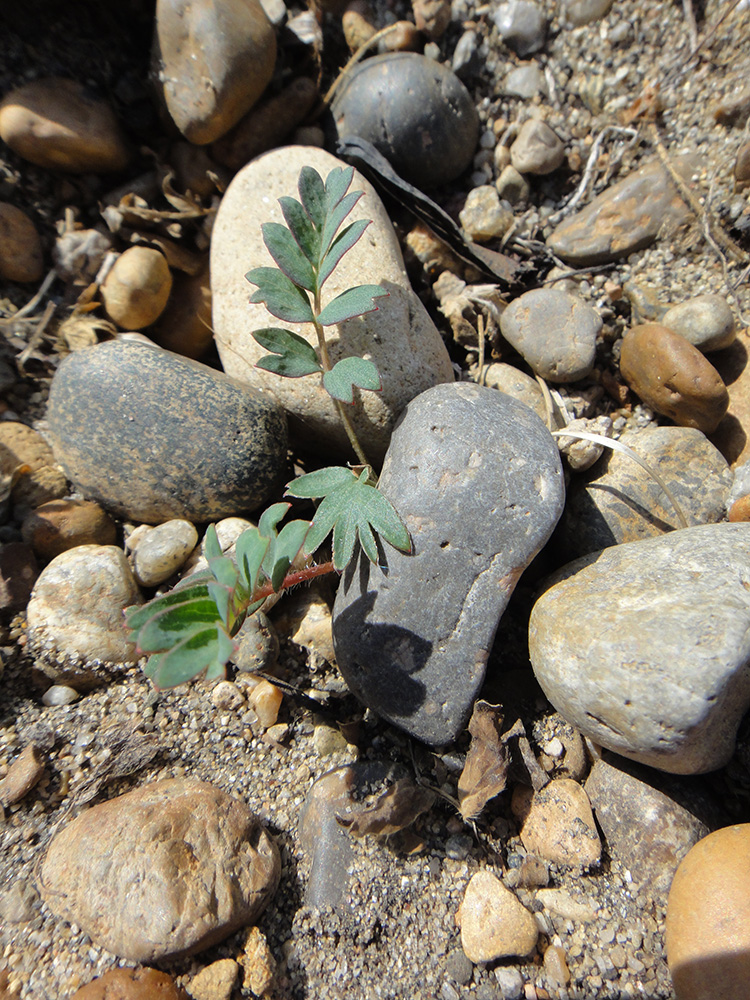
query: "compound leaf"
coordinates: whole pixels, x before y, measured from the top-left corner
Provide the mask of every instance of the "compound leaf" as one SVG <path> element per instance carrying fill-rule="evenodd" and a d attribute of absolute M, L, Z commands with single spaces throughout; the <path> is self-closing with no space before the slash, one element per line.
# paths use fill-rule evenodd
<path fill-rule="evenodd" d="M 324 254 L 328 251 L 340 226 L 353 209 L 364 193 L 359 191 L 347 194 L 333 209 L 329 209 L 321 236 L 320 253 Z"/>
<path fill-rule="evenodd" d="M 154 599 L 145 604 L 132 606 L 125 610 L 125 626 L 132 631 L 137 631 L 159 612 L 173 606 L 188 603 L 194 600 L 208 598 L 207 584 L 204 580 L 196 584 L 193 577 L 190 578 L 191 585 L 175 587 L 170 593 Z M 207 576 L 212 579 L 208 574 L 201 574 L 202 577 Z"/>
<path fill-rule="evenodd" d="M 345 167 L 336 167 L 331 170 L 328 175 L 325 182 L 325 188 L 327 205 L 329 212 L 337 206 L 348 190 L 354 175 L 354 168 L 350 166 Z"/>
<path fill-rule="evenodd" d="M 290 322 L 312 322 L 313 315 L 309 300 L 306 292 L 278 269 L 270 267 L 257 267 L 246 274 L 247 280 L 259 287 L 250 297 L 250 303 L 263 302 L 270 313 L 280 319 Z"/>
<path fill-rule="evenodd" d="M 251 527 L 242 532 L 236 542 L 235 550 L 236 554 L 240 579 L 247 591 L 251 596 L 257 586 L 261 565 L 270 545 L 270 538 L 262 537 L 257 527 Z"/>
<path fill-rule="evenodd" d="M 389 295 L 387 291 L 379 286 L 373 285 L 361 285 L 345 291 L 332 300 L 317 317 L 319 323 L 324 326 L 332 325 L 378 309 L 373 299 Z"/>
<path fill-rule="evenodd" d="M 298 498 L 317 498 L 324 497 L 333 490 L 348 484 L 358 478 L 350 469 L 340 467 L 327 467 L 299 477 L 287 485 L 286 494 Z"/>
<path fill-rule="evenodd" d="M 377 368 L 372 361 L 355 357 L 349 357 L 338 362 L 332 370 L 324 373 L 323 378 L 324 387 L 333 398 L 350 404 L 354 402 L 353 391 L 354 386 L 367 390 L 376 391 L 382 391 L 382 385 Z"/>
<path fill-rule="evenodd" d="M 151 617 L 138 631 L 138 650 L 144 653 L 159 652 L 170 648 L 184 636 L 207 624 L 220 622 L 220 615 L 214 600 L 208 596 L 168 607 L 155 609 Z"/>
<path fill-rule="evenodd" d="M 316 264 L 320 255 L 320 234 L 315 229 L 310 218 L 302 205 L 294 198 L 287 196 L 279 197 L 279 203 L 286 222 L 300 248 L 312 265 Z"/>
<path fill-rule="evenodd" d="M 264 242 L 269 252 L 280 269 L 295 284 L 314 292 L 316 285 L 316 277 L 311 263 L 301 249 L 290 230 L 286 227 L 278 223 L 265 223 L 261 227 Z"/>

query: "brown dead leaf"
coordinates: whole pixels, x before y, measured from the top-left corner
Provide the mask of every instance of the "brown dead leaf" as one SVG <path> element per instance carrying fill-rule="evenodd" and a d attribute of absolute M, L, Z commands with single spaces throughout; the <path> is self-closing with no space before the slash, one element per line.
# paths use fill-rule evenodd
<path fill-rule="evenodd" d="M 347 809 L 347 815 L 337 815 L 338 822 L 354 836 L 359 837 L 367 835 L 383 837 L 396 833 L 411 825 L 420 815 L 430 809 L 436 799 L 434 793 L 416 784 L 409 778 L 402 778 L 367 803 L 354 804 Z"/>
<path fill-rule="evenodd" d="M 159 249 L 165 257 L 170 268 L 178 270 L 193 276 L 197 275 L 204 269 L 206 262 L 206 257 L 192 252 L 171 239 L 154 234 L 135 231 L 130 236 L 130 242 L 135 245 L 143 245 Z"/>
<path fill-rule="evenodd" d="M 473 820 L 479 816 L 487 802 L 505 789 L 510 758 L 505 739 L 500 732 L 503 719 L 501 707 L 479 700 L 475 704 L 471 719 L 468 726 L 472 739 L 466 762 L 458 783 L 458 798 L 462 817 L 466 820 Z"/>

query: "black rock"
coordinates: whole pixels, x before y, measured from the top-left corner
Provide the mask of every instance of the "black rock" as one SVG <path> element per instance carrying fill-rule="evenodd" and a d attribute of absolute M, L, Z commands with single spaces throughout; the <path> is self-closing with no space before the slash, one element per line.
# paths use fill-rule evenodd
<path fill-rule="evenodd" d="M 407 556 L 385 545 L 380 567 L 373 567 L 361 552 L 344 574 L 334 606 L 333 635 L 338 664 L 352 691 L 371 709 L 421 740 L 436 746 L 452 742 L 463 730 L 482 681 L 497 625 L 521 573 L 546 542 L 563 510 L 564 492 L 558 448 L 538 416 L 525 405 L 501 393 L 469 382 L 433 387 L 409 403 L 394 432 L 381 475 L 380 489 L 392 502 L 410 530 L 414 552 Z"/>
<path fill-rule="evenodd" d="M 118 339 L 76 352 L 63 361 L 51 384 L 48 421 L 56 458 L 76 488 L 115 513 L 137 522 L 158 523 L 176 516 L 200 523 L 254 510 L 270 499 L 284 474 L 287 442 L 286 417 L 271 398 L 206 366 L 143 342 Z"/>
<path fill-rule="evenodd" d="M 448 183 L 460 175 L 472 162 L 479 136 L 479 119 L 471 96 L 456 75 L 447 67 L 417 53 L 397 52 L 375 56 L 358 65 L 340 89 L 333 103 L 332 111 L 340 139 L 358 136 L 373 144 L 403 178 L 419 187 L 431 187 Z"/>

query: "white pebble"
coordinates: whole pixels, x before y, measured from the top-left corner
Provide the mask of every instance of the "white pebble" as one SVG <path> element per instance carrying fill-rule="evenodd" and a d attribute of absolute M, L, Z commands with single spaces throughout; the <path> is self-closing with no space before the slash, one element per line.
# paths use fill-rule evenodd
<path fill-rule="evenodd" d="M 78 699 L 79 695 L 77 691 L 66 685 L 53 685 L 42 695 L 42 701 L 45 706 L 58 706 L 71 704 Z"/>

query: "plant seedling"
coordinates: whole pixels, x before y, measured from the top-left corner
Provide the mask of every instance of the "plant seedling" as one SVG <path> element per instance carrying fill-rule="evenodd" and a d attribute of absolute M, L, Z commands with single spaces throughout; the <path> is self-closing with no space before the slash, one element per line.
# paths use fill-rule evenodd
<path fill-rule="evenodd" d="M 246 276 L 257 288 L 250 301 L 264 302 L 270 313 L 287 322 L 312 323 L 317 334 L 317 349 L 298 334 L 284 328 L 265 328 L 252 335 L 270 354 L 260 359 L 258 367 L 292 379 L 318 373 L 336 405 L 361 468 L 328 467 L 302 476 L 288 484 L 286 496 L 322 500 L 312 521 L 294 520 L 277 529 L 291 505 L 275 503 L 261 515 L 258 526 L 245 530 L 236 542 L 236 562 L 222 553 L 214 526 L 209 526 L 203 543 L 208 569 L 187 578 L 167 594 L 126 610 L 126 626 L 137 635 L 137 652 L 150 656 L 144 670 L 158 688 L 172 687 L 201 676 L 210 681 L 222 677 L 235 649 L 234 639 L 247 615 L 259 609 L 267 596 L 323 574 L 343 570 L 353 557 L 357 538 L 371 562 L 379 560 L 376 534 L 401 551 L 412 551 L 408 531 L 390 502 L 376 488 L 374 476 L 342 404 L 354 404 L 354 388 L 377 391 L 382 387 L 377 367 L 366 358 L 348 357 L 331 366 L 324 328 L 377 309 L 375 299 L 389 294 L 376 285 L 362 285 L 346 290 L 322 307 L 321 290 L 346 252 L 358 242 L 370 220 L 358 220 L 340 229 L 363 192 L 348 192 L 354 172 L 352 168 L 335 168 L 324 181 L 312 167 L 303 167 L 298 184 L 301 202 L 289 197 L 279 199 L 287 226 L 269 222 L 262 227 L 264 241 L 278 268 L 257 267 Z M 333 532 L 331 561 L 295 569 L 292 564 L 300 554 L 310 557 Z"/>

